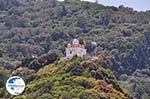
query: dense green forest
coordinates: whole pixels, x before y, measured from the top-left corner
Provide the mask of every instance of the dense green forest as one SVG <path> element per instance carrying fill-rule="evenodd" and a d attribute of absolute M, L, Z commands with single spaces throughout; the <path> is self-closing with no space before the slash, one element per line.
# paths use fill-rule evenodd
<path fill-rule="evenodd" d="M 73 38 L 77 38 L 81 41 L 85 41 L 86 45 L 85 46 L 89 55 L 93 55 L 96 56 L 100 54 L 104 51 L 109 57 L 111 68 L 113 72 L 121 84 L 126 86 L 129 91 L 131 91 L 132 95 L 138 99 L 146 99 L 150 98 L 150 58 L 150 11 L 143 12 L 139 12 L 135 11 L 131 8 L 128 8 L 121 5 L 117 8 L 112 6 L 105 6 L 96 3 L 82 2 L 79 0 L 66 0 L 63 2 L 59 2 L 55 0 L 0 0 L 0 66 L 3 68 L 0 68 L 0 76 L 5 80 L 0 80 L 3 85 L 1 87 L 5 84 L 4 82 L 9 75 L 11 71 L 15 70 L 22 61 L 34 55 L 39 57 L 42 55 L 53 52 L 57 53 L 59 58 L 65 56 L 65 48 L 68 42 L 70 42 Z M 39 64 L 36 61 L 28 66 L 33 69 L 34 66 L 39 66 L 35 69 L 36 73 L 40 68 Z M 97 42 L 97 46 L 92 45 L 92 41 Z M 51 58 L 50 62 L 56 59 L 51 57 Z M 51 74 L 46 76 L 51 77 Z M 0 97 L 3 95 L 0 93 Z"/>

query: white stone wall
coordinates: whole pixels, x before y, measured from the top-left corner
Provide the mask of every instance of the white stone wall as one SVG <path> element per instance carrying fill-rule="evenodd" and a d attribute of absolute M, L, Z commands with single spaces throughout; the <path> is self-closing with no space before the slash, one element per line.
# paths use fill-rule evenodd
<path fill-rule="evenodd" d="M 67 58 L 71 58 L 76 55 L 82 58 L 84 57 L 85 54 L 86 56 L 86 49 L 78 47 L 76 48 L 66 48 L 66 56 Z"/>

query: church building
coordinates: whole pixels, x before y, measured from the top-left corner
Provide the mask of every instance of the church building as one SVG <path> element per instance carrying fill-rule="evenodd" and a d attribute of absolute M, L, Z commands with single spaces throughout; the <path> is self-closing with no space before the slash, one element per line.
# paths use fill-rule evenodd
<path fill-rule="evenodd" d="M 67 45 L 66 50 L 66 58 L 72 59 L 71 58 L 76 55 L 79 57 L 84 58 L 85 54 L 86 56 L 86 52 L 85 45 L 84 44 L 80 44 L 79 40 L 78 39 L 74 39 L 72 42 Z"/>

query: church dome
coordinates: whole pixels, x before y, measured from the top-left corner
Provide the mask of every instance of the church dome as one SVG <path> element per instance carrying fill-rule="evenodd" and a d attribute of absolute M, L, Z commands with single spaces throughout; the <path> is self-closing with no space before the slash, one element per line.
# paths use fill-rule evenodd
<path fill-rule="evenodd" d="M 67 47 L 71 47 L 71 45 L 72 44 L 68 43 Z"/>
<path fill-rule="evenodd" d="M 78 45 L 79 44 L 79 40 L 78 39 L 74 39 L 72 42 L 72 44 Z"/>

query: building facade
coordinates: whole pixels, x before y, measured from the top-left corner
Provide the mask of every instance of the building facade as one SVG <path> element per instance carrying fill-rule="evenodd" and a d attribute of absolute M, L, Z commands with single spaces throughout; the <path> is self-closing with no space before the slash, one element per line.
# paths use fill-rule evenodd
<path fill-rule="evenodd" d="M 79 40 L 78 39 L 74 39 L 72 42 L 67 45 L 66 50 L 66 58 L 72 59 L 71 58 L 76 55 L 79 57 L 84 58 L 84 57 L 86 54 L 86 50 L 84 44 L 80 44 Z"/>

